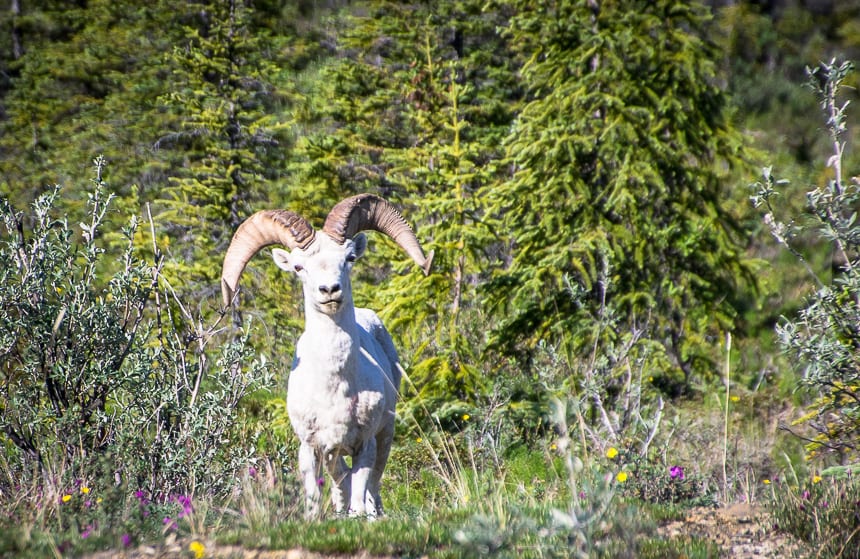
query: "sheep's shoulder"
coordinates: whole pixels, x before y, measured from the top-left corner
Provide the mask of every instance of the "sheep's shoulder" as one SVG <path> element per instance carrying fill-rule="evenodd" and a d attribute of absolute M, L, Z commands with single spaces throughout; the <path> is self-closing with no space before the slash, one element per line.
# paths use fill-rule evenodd
<path fill-rule="evenodd" d="M 400 391 L 401 371 L 398 354 L 391 337 L 378 315 L 372 310 L 364 308 L 356 308 L 355 311 L 357 324 L 362 332 L 362 345 L 379 365 L 396 391 Z"/>

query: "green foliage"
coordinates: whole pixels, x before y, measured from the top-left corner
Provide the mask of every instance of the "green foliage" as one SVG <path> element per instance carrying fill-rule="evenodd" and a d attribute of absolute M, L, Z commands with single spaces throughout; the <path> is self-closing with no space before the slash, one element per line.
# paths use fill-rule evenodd
<path fill-rule="evenodd" d="M 19 207 L 29 203 L 50 184 L 70 182 L 80 175 L 81 162 L 100 152 L 110 161 L 123 161 L 124 165 L 113 168 L 117 185 L 115 205 L 138 213 L 140 206 L 127 207 L 134 198 L 132 184 L 143 194 L 162 186 L 165 166 L 171 165 L 162 152 L 152 149 L 160 128 L 167 125 L 165 112 L 158 107 L 155 99 L 170 86 L 159 63 L 162 53 L 177 39 L 173 8 L 165 10 L 166 2 L 151 2 L 132 6 L 105 0 L 96 0 L 85 5 L 70 6 L 67 2 L 20 2 L 21 14 L 16 20 L 20 33 L 21 55 L 9 60 L 7 77 L 11 86 L 1 100 L 3 117 L 0 122 L 0 191 Z M 71 191 L 58 201 L 74 220 L 84 219 L 86 197 Z M 119 229 L 123 224 L 108 217 L 112 229 Z M 115 249 L 118 254 L 122 249 L 121 241 Z"/>
<path fill-rule="evenodd" d="M 685 472 L 684 468 L 676 465 L 671 466 L 636 457 L 630 465 L 632 474 L 623 487 L 623 495 L 634 498 L 638 502 L 658 503 L 663 505 L 674 504 L 681 504 L 685 506 L 713 506 L 717 504 L 715 496 L 708 491 L 708 481 L 700 475 L 692 475 Z"/>
<path fill-rule="evenodd" d="M 105 450 L 112 436 L 109 409 L 116 392 L 124 388 L 125 380 L 119 373 L 128 357 L 142 347 L 138 334 L 145 305 L 155 284 L 150 268 L 136 258 L 130 243 L 121 262 L 123 266 L 106 283 L 95 275 L 104 250 L 95 243 L 109 201 L 98 184 L 89 199 L 91 221 L 80 224 L 83 245 L 78 247 L 73 229 L 65 219 L 57 218 L 53 207 L 60 188 L 38 198 L 33 207 L 33 215 L 26 218 L 1 198 L 5 233 L 0 254 L 0 298 L 2 302 L 0 320 L 0 354 L 2 358 L 2 426 L 5 437 L 19 449 L 22 459 L 44 467 L 58 461 L 79 458 Z M 124 232 L 127 238 L 133 237 L 135 225 L 134 221 Z M 32 219 L 32 231 L 25 231 L 25 225 Z"/>
<path fill-rule="evenodd" d="M 478 117 L 482 100 L 471 87 L 462 85 L 474 62 L 466 58 L 445 62 L 437 61 L 445 52 L 431 51 L 428 45 L 425 62 L 414 65 L 415 76 L 409 83 L 414 86 L 404 97 L 415 100 L 408 117 L 418 131 L 419 143 L 399 151 L 391 177 L 406 188 L 411 199 L 420 201 L 409 214 L 418 222 L 431 224 L 424 231 L 427 238 L 425 249 L 435 253 L 430 278 L 424 279 L 415 273 L 395 276 L 378 291 L 376 299 L 384 304 L 382 314 L 393 330 L 399 333 L 413 357 L 409 375 L 418 392 L 416 401 L 435 410 L 440 420 L 446 422 L 458 414 L 456 402 L 473 403 L 490 391 L 485 380 L 490 368 L 477 366 L 485 341 L 483 333 L 469 326 L 489 319 L 481 311 L 476 287 L 489 277 L 495 265 L 488 253 L 497 239 L 485 207 L 486 192 L 494 183 L 494 174 L 485 158 L 492 148 L 492 129 L 498 122 L 484 123 L 465 120 Z M 448 406 L 448 412 L 443 414 L 443 404 Z"/>
<path fill-rule="evenodd" d="M 793 471 L 787 478 L 771 484 L 767 503 L 773 519 L 775 528 L 790 533 L 816 551 L 816 556 L 827 559 L 834 558 L 857 559 L 860 555 L 860 546 L 857 539 L 860 534 L 860 486 L 855 477 L 842 478 L 814 476 L 810 479 L 799 479 Z"/>
<path fill-rule="evenodd" d="M 378 308 L 401 348 L 418 396 L 409 391 L 405 412 L 415 415 L 411 404 L 430 406 L 450 420 L 487 393 L 486 368 L 477 366 L 484 344 L 483 335 L 468 326 L 474 322 L 490 320 L 480 311 L 477 287 L 497 264 L 489 253 L 498 239 L 485 208 L 486 192 L 498 178 L 491 162 L 499 157 L 498 146 L 512 117 L 509 106 L 514 73 L 494 26 L 502 20 L 499 13 L 483 10 L 479 2 L 439 2 L 429 6 L 376 1 L 343 10 L 335 17 L 342 30 L 337 36 L 335 56 L 320 69 L 321 82 L 308 101 L 308 112 L 302 116 L 317 127 L 297 146 L 302 158 L 296 168 L 303 178 L 291 191 L 298 209 L 307 207 L 310 215 L 326 208 L 342 196 L 358 191 L 376 192 L 395 202 L 412 223 L 421 224 L 417 232 L 426 250 L 436 253 L 430 278 L 421 277 L 401 251 L 383 241 L 358 270 L 365 282 L 357 282 L 359 304 Z M 391 275 L 368 296 L 361 283 L 377 283 L 383 273 L 407 269 L 411 273 Z M 444 402 L 452 404 L 447 411 L 439 409 Z"/>
<path fill-rule="evenodd" d="M 807 194 L 808 213 L 785 223 L 773 203 L 787 181 L 775 177 L 771 168 L 765 168 L 762 182 L 754 184 L 753 203 L 765 211 L 764 219 L 775 239 L 795 256 L 806 269 L 814 286 L 798 316 L 784 318 L 777 331 L 784 349 L 804 368 L 802 383 L 817 390 L 820 395 L 800 421 L 816 432 L 806 448 L 812 455 L 838 452 L 842 460 L 856 458 L 860 445 L 860 395 L 860 269 L 860 236 L 858 232 L 856 204 L 860 196 L 860 184 L 855 180 L 845 182 L 843 175 L 843 159 L 847 126 L 847 102 L 839 104 L 840 87 L 854 67 L 850 63 L 833 60 L 808 71 L 811 85 L 819 97 L 834 151 L 826 163 L 834 172 L 824 185 L 814 186 Z M 817 272 L 801 251 L 798 239 L 811 233 L 832 249 L 832 280 Z"/>
<path fill-rule="evenodd" d="M 654 334 L 688 382 L 693 374 L 709 375 L 712 370 L 707 339 L 718 328 L 731 328 L 740 302 L 727 295 L 747 289 L 753 282 L 741 252 L 743 242 L 734 217 L 721 205 L 727 169 L 739 164 L 740 136 L 731 126 L 726 95 L 716 86 L 716 54 L 701 32 L 707 12 L 699 5 L 669 0 L 629 4 L 566 2 L 540 4 L 503 2 L 516 11 L 506 32 L 526 60 L 521 73 L 531 95 L 507 141 L 507 162 L 514 176 L 493 190 L 493 211 L 502 215 L 514 247 L 512 266 L 494 282 L 493 299 L 502 321 L 495 342 L 502 347 L 521 340 L 532 344 L 543 338 L 565 341 L 571 352 L 589 346 L 578 319 L 580 311 L 564 290 L 565 276 L 592 294 L 588 306 L 598 308 L 602 294 L 596 284 L 607 261 L 618 293 L 611 306 L 631 317 L 651 316 Z"/>
<path fill-rule="evenodd" d="M 189 14 L 181 47 L 175 47 L 167 62 L 173 87 L 160 99 L 177 118 L 180 128 L 163 134 L 157 146 L 179 148 L 187 161 L 158 196 L 157 219 L 170 237 L 168 276 L 173 282 L 180 276 L 186 289 L 201 281 L 205 290 L 217 283 L 221 255 L 237 226 L 252 211 L 252 204 L 265 199 L 265 185 L 280 165 L 283 149 L 278 140 L 284 128 L 270 113 L 278 98 L 278 92 L 270 83 L 276 67 L 260 55 L 266 38 L 263 34 L 252 35 L 250 28 L 251 10 L 242 2 L 212 2 L 194 15 Z"/>
<path fill-rule="evenodd" d="M 226 495 L 236 482 L 236 471 L 250 464 L 254 453 L 254 433 L 241 431 L 240 399 L 247 393 L 268 386 L 272 376 L 264 358 L 255 359 L 247 343 L 249 329 L 233 341 L 224 342 L 215 336 L 217 324 L 205 329 L 179 300 L 167 305 L 174 292 L 161 275 L 161 255 L 153 265 L 138 258 L 134 244 L 136 219 L 123 232 L 128 243 L 121 259 L 112 262 L 102 243 L 104 219 L 111 201 L 101 177 L 104 161 L 99 157 L 89 201 L 89 218 L 77 226 L 58 216 L 59 187 L 35 200 L 31 215 L 17 211 L 2 198 L 3 237 L 0 241 L 0 364 L 3 459 L 2 493 L 39 499 L 44 505 L 36 511 L 16 510 L 17 499 L 4 502 L 4 513 L 14 516 L 34 514 L 38 520 L 62 530 L 83 530 L 93 515 L 124 519 L 134 491 L 143 490 L 154 502 L 166 503 L 172 495 Z M 63 495 L 83 493 L 82 482 L 105 498 L 99 512 L 92 504 L 69 507 Z M 108 487 L 118 494 L 107 499 Z"/>
<path fill-rule="evenodd" d="M 554 396 L 549 408 L 556 424 L 571 424 L 578 432 L 578 451 L 585 462 L 590 454 L 601 454 L 609 447 L 626 447 L 643 459 L 650 459 L 650 446 L 661 427 L 664 405 L 663 398 L 656 389 L 655 373 L 665 369 L 665 356 L 660 345 L 648 338 L 648 324 L 629 321 L 623 314 L 616 311 L 609 305 L 614 289 L 610 279 L 611 273 L 607 269 L 600 278 L 599 289 L 605 290 L 602 306 L 593 314 L 587 304 L 580 302 L 577 317 L 581 327 L 590 344 L 586 352 L 573 355 L 564 352 L 564 347 L 538 343 L 534 364 L 540 383 L 533 387 Z M 589 296 L 569 283 L 565 294 L 573 301 Z M 661 387 L 663 392 L 671 390 L 672 382 L 666 379 Z"/>

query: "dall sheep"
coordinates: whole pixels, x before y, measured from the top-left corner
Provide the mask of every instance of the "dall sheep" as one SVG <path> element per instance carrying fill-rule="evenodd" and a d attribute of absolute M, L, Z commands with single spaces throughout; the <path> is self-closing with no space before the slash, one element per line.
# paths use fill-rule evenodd
<path fill-rule="evenodd" d="M 368 242 L 363 230 L 379 230 L 394 239 L 427 275 L 432 258 L 432 252 L 426 258 L 413 231 L 395 207 L 382 198 L 366 193 L 342 200 L 330 212 L 319 235 L 305 218 L 288 210 L 266 210 L 255 213 L 239 226 L 226 253 L 222 271 L 222 294 L 225 307 L 233 304 L 240 277 L 248 261 L 265 246 L 279 244 L 290 250 L 273 249 L 272 257 L 279 268 L 296 274 L 303 283 L 306 328 L 297 343 L 295 356 L 288 382 L 287 407 L 291 423 L 300 440 L 299 465 L 305 491 L 306 517 L 319 516 L 323 465 L 333 480 L 332 501 L 335 513 L 343 513 L 346 502 L 350 516 L 378 516 L 384 512 L 380 493 L 380 480 L 390 452 L 395 426 L 395 408 L 402 372 L 395 347 L 387 330 L 373 311 L 354 307 L 350 276 L 353 264 L 365 251 Z M 351 456 L 351 468 L 346 465 L 344 456 Z"/>

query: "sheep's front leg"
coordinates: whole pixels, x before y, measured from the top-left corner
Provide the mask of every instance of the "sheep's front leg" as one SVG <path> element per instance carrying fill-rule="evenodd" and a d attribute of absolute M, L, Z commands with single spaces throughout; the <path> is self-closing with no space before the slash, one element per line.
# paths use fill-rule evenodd
<path fill-rule="evenodd" d="M 375 517 L 376 510 L 366 510 L 366 494 L 368 487 L 368 482 L 375 463 L 376 455 L 376 442 L 375 438 L 370 438 L 364 444 L 358 454 L 353 457 L 351 489 L 350 510 L 350 516 L 361 516 L 366 513 Z"/>
<path fill-rule="evenodd" d="M 310 519 L 318 518 L 320 513 L 321 489 L 319 481 L 322 477 L 320 458 L 315 450 L 309 444 L 302 442 L 299 449 L 299 469 L 303 479 L 305 494 L 305 517 Z"/>

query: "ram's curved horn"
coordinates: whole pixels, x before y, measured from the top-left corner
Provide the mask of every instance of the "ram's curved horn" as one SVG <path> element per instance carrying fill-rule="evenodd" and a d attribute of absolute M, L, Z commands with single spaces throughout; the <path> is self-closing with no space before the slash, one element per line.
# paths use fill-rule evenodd
<path fill-rule="evenodd" d="M 374 230 L 384 233 L 393 239 L 427 275 L 431 265 L 433 256 L 432 252 L 425 256 L 418 240 L 410 226 L 394 206 L 380 197 L 365 193 L 342 200 L 331 210 L 326 219 L 322 230 L 337 242 L 342 244 L 345 240 L 364 230 Z"/>
<path fill-rule="evenodd" d="M 307 220 L 292 211 L 286 210 L 263 210 L 254 214 L 241 224 L 234 235 L 223 262 L 221 283 L 222 295 L 225 307 L 232 303 L 240 277 L 250 259 L 266 246 L 278 243 L 292 250 L 296 248 L 305 249 L 313 242 L 315 235 L 314 229 Z"/>

